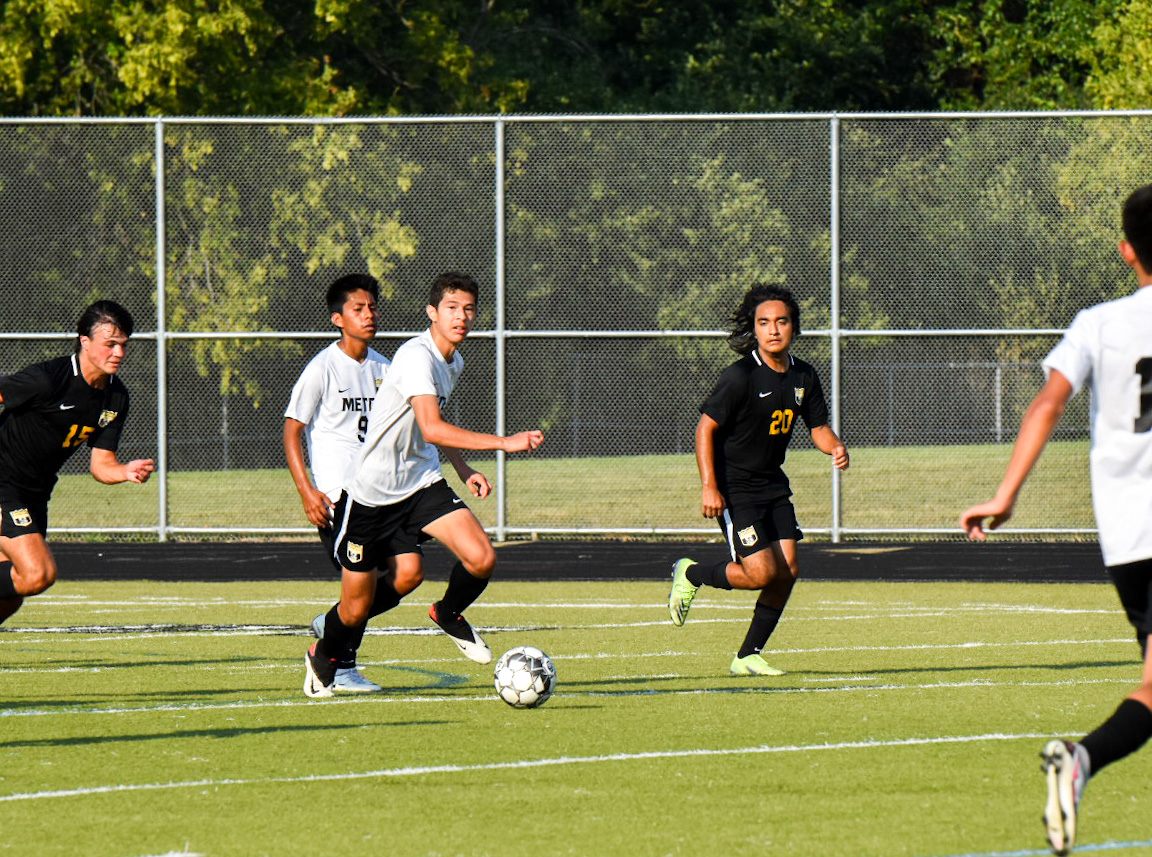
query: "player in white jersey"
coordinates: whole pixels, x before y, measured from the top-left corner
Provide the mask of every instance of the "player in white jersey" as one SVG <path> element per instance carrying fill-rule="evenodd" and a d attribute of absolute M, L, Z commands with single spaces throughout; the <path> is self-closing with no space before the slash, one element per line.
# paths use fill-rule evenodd
<path fill-rule="evenodd" d="M 330 561 L 340 570 L 334 556 L 332 517 L 335 510 L 343 507 L 342 490 L 358 457 L 368 427 L 370 411 L 378 388 L 385 376 L 390 361 L 369 346 L 376 333 L 376 306 L 380 286 L 371 276 L 354 274 L 338 279 L 327 288 L 326 301 L 332 322 L 342 335 L 313 358 L 305 367 L 294 386 L 285 414 L 283 441 L 288 465 L 308 518 L 316 526 Z M 336 690 L 355 692 L 380 691 L 380 686 L 363 678 L 356 667 L 356 653 L 365 629 L 362 625 L 340 657 L 334 684 Z M 396 586 L 393 579 L 380 588 L 382 595 Z M 321 636 L 320 617 L 313 621 L 313 632 Z M 303 455 L 306 438 L 311 479 Z"/>
<path fill-rule="evenodd" d="M 984 518 L 992 530 L 1010 518 L 1022 484 L 1039 457 L 1072 396 L 1087 383 L 1091 389 L 1091 437 L 1090 468 L 1094 508 L 1104 562 L 1140 644 L 1144 660 L 1142 682 L 1104 723 L 1078 742 L 1051 740 L 1041 754 L 1049 788 L 1044 818 L 1051 847 L 1058 854 L 1069 854 L 1075 843 L 1078 805 L 1089 777 L 1139 749 L 1152 735 L 1152 655 L 1147 644 L 1152 625 L 1152 184 L 1135 190 L 1123 205 L 1120 255 L 1136 274 L 1139 286 L 1135 294 L 1080 311 L 1060 342 L 1043 361 L 1048 380 L 1025 413 L 1006 474 L 994 499 L 966 510 L 959 521 L 971 538 L 984 540 Z"/>
<path fill-rule="evenodd" d="M 438 446 L 474 497 L 485 498 L 491 490 L 488 479 L 465 463 L 459 449 L 525 451 L 537 449 L 544 438 L 538 429 L 505 437 L 466 430 L 445 421 L 441 412 L 464 366 L 458 350 L 476 319 L 478 286 L 466 274 L 446 273 L 434 280 L 426 309 L 431 327 L 399 348 L 372 408 L 365 443 L 346 489 L 347 502 L 336 522 L 336 556 L 344 570 L 341 601 L 324 616 L 323 634 L 306 654 L 304 692 L 311 697 L 331 696 L 338 660 L 348 638 L 381 606 L 378 583 L 382 569 L 394 568 L 415 586 L 423 579 L 421 543 L 435 537 L 457 557 L 443 598 L 431 606 L 430 617 L 469 659 L 484 664 L 491 662 L 491 650 L 461 614 L 481 595 L 495 566 L 495 551 L 480 522 L 446 483 L 440 469 Z"/>

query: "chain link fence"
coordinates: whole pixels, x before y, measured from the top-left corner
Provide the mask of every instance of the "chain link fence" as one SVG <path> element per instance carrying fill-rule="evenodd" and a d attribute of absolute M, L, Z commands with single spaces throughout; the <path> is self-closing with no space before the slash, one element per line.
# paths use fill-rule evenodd
<path fill-rule="evenodd" d="M 546 444 L 532 456 L 468 455 L 498 488 L 491 499 L 469 503 L 497 538 L 585 534 L 713 536 L 714 524 L 701 518 L 692 440 L 700 402 L 734 354 L 723 343 L 727 320 L 749 284 L 765 281 L 788 285 L 802 302 L 804 332 L 794 351 L 821 371 L 835 426 L 853 453 L 852 468 L 840 475 L 799 431 L 786 464 L 802 526 L 810 536 L 844 540 L 894 536 L 954 538 L 959 510 L 996 490 L 1024 408 L 1043 380 L 1039 363 L 1078 309 L 1131 291 L 1131 276 L 1115 252 L 1121 200 L 1148 177 L 1150 114 L 1132 113 L 597 117 L 310 120 L 7 120 L 0 123 L 0 255 L 0 373 L 68 351 L 82 306 L 99 297 L 115 298 L 136 314 L 137 330 L 123 377 L 134 397 L 121 457 L 156 457 L 161 469 L 148 485 L 99 486 L 86 475 L 86 454 L 70 462 L 51 505 L 51 528 L 57 535 L 148 538 L 268 537 L 311 532 L 283 460 L 282 412 L 299 370 L 334 337 L 322 295 L 333 278 L 366 270 L 384 283 L 377 349 L 388 355 L 423 327 L 426 287 L 441 270 L 466 270 L 482 284 L 480 323 L 462 351 L 467 366 L 447 416 L 467 428 L 505 433 L 540 426 Z M 1087 396 L 1079 396 L 1029 485 L 1009 531 L 1021 538 L 1092 536 L 1093 525 L 1087 481 Z"/>

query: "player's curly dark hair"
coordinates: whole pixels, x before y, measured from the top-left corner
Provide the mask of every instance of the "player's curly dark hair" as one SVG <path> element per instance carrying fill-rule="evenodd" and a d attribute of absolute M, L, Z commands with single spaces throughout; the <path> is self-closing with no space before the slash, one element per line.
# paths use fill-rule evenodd
<path fill-rule="evenodd" d="M 77 339 L 75 343 L 74 350 L 78 353 L 80 349 L 79 337 L 91 337 L 95 328 L 107 324 L 119 330 L 124 336 L 129 337 L 133 334 L 134 320 L 129 311 L 119 304 L 110 300 L 102 300 L 89 305 L 84 311 L 76 324 Z"/>
<path fill-rule="evenodd" d="M 456 272 L 446 272 L 437 277 L 432 284 L 429 294 L 428 305 L 434 307 L 439 305 L 445 294 L 458 291 L 462 291 L 470 294 L 474 300 L 478 300 L 479 287 L 473 278 L 468 274 Z"/>
<path fill-rule="evenodd" d="M 742 355 L 748 354 L 755 348 L 757 343 L 754 330 L 756 308 L 765 301 L 782 301 L 789 309 L 796 337 L 801 334 L 800 306 L 790 291 L 781 286 L 759 283 L 750 288 L 733 314 L 727 342 L 732 349 Z"/>

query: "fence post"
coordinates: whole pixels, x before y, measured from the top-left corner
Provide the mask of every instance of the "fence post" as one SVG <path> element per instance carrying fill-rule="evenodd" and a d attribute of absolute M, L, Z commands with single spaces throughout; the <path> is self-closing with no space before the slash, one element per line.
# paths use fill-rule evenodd
<path fill-rule="evenodd" d="M 156 227 L 155 231 L 156 287 L 156 325 L 157 445 L 156 452 L 158 487 L 158 520 L 157 535 L 160 542 L 166 541 L 168 534 L 168 434 L 167 417 L 168 385 L 166 373 L 166 286 L 165 221 L 166 217 L 165 192 L 164 120 L 159 118 L 155 124 L 155 187 Z"/>
<path fill-rule="evenodd" d="M 840 131 L 840 118 L 834 115 L 830 121 L 830 328 L 831 419 L 833 430 L 841 436 L 840 406 L 841 400 L 840 269 L 839 167 L 840 159 L 839 141 Z M 841 539 L 842 516 L 841 499 L 841 472 L 833 467 L 831 490 L 832 511 L 831 530 L 831 541 L 838 544 Z"/>
<path fill-rule="evenodd" d="M 495 325 L 494 337 L 496 434 L 503 436 L 506 430 L 505 303 L 505 157 L 504 146 L 505 122 L 497 119 L 494 125 L 495 163 Z M 507 519 L 507 465 L 506 454 L 501 450 L 496 450 L 497 480 L 496 488 L 497 516 L 495 535 L 497 541 L 504 541 L 506 537 Z"/>

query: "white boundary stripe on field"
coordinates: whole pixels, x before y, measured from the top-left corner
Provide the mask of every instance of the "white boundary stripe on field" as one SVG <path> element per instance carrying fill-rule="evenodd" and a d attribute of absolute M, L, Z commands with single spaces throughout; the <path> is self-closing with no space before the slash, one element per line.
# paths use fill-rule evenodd
<path fill-rule="evenodd" d="M 235 779 L 210 779 L 163 783 L 117 784 L 62 790 L 0 795 L 0 802 L 12 802 L 116 793 L 193 788 L 217 788 L 225 786 L 263 785 L 283 783 L 305 783 L 420 776 L 449 773 L 526 769 L 600 763 L 723 756 L 907 747 L 1049 738 L 1047 733 L 1027 733 L 1015 734 L 989 733 L 975 735 L 798 745 L 775 746 L 762 745 L 736 748 L 653 751 L 592 756 L 566 756 L 542 759 L 462 765 L 440 765 L 383 769 L 371 771 L 302 776 Z"/>
<path fill-rule="evenodd" d="M 1037 682 L 972 680 L 959 682 L 937 682 L 920 684 L 846 685 L 835 687 L 768 687 L 762 686 L 667 690 L 649 689 L 569 692 L 562 695 L 573 697 L 681 696 L 731 694 L 820 694 L 861 692 L 988 689 L 1003 687 L 1062 687 L 1107 684 L 1133 685 L 1132 679 L 1117 678 L 1113 679 L 1069 679 L 1057 681 Z M 65 715 L 84 715 L 180 712 L 266 708 L 292 708 L 297 706 L 404 703 L 471 703 L 494 704 L 498 697 L 490 693 L 474 696 L 445 695 L 441 696 L 390 696 L 379 693 L 325 699 L 321 702 L 305 699 L 219 703 L 196 703 L 116 708 L 28 709 L 0 709 L 0 719 L 8 717 L 43 717 Z"/>

